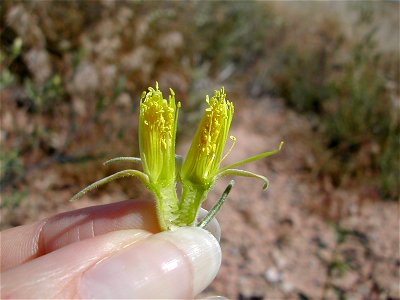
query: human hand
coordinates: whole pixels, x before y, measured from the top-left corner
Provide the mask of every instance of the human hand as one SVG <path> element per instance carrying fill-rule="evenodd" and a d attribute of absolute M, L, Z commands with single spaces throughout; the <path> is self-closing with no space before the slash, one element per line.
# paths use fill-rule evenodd
<path fill-rule="evenodd" d="M 36 223 L 17 227 L 1 232 L 1 298 L 73 298 L 77 299 L 96 298 L 182 298 L 189 299 L 201 292 L 216 277 L 221 261 L 221 251 L 217 239 L 207 231 L 196 227 L 179 228 L 174 232 L 160 232 L 153 204 L 145 201 L 129 201 L 91 207 L 60 214 Z M 211 225 L 219 236 L 219 225 L 214 221 Z"/>

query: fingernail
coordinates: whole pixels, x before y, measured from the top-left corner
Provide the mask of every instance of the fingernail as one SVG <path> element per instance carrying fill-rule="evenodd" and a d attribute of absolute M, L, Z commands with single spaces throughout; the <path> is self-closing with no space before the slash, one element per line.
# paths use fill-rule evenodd
<path fill-rule="evenodd" d="M 85 298 L 186 298 L 192 297 L 200 292 L 213 280 L 217 273 L 221 262 L 221 254 L 220 247 L 216 239 L 208 231 L 194 227 L 178 228 L 176 231 L 159 233 L 125 248 L 114 255 L 104 259 L 83 274 L 80 284 L 80 297 Z"/>
<path fill-rule="evenodd" d="M 217 274 L 221 264 L 221 249 L 219 244 L 215 237 L 208 231 L 197 227 L 184 227 L 186 228 L 181 228 L 173 232 L 164 232 L 157 235 L 159 238 L 170 242 L 180 249 L 186 258 L 189 259 L 193 276 L 193 295 L 196 295 L 206 288 L 210 284 Z"/>

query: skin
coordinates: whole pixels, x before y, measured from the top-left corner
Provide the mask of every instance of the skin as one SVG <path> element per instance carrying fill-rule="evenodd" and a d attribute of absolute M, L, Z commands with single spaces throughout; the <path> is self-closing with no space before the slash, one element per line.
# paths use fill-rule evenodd
<path fill-rule="evenodd" d="M 183 228 L 175 232 L 165 232 L 161 233 L 153 203 L 142 200 L 128 201 L 85 208 L 56 215 L 33 224 L 16 227 L 1 232 L 1 299 L 22 298 L 70 298 L 81 299 L 102 297 L 109 298 L 121 298 L 128 297 L 137 298 L 156 297 L 175 298 L 191 298 L 207 286 L 215 276 L 220 264 L 220 251 L 218 241 L 208 232 L 198 228 Z M 185 245 L 181 242 L 188 236 L 197 239 L 187 242 L 199 248 L 196 253 L 186 252 Z M 198 266 L 210 265 L 209 259 L 214 266 L 211 275 Z M 142 285 L 143 278 L 148 279 L 147 285 Z M 192 256 L 198 261 L 193 264 Z M 120 268 L 122 261 L 125 265 Z M 165 265 L 172 266 L 165 269 Z"/>

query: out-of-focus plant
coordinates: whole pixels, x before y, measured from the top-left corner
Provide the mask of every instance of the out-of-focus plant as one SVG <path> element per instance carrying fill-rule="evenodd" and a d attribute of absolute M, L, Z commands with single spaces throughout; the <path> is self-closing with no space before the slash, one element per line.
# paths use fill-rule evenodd
<path fill-rule="evenodd" d="M 391 78 L 396 59 L 389 57 L 393 63 L 387 63 L 377 48 L 374 28 L 369 31 L 358 41 L 348 41 L 340 33 L 340 28 L 336 26 L 321 26 L 318 36 L 313 36 L 307 45 L 299 45 L 292 42 L 282 43 L 269 71 L 264 75 L 269 91 L 283 98 L 290 106 L 299 111 L 313 114 L 318 120 L 317 130 L 324 135 L 323 143 L 329 153 L 329 159 L 325 160 L 326 155 L 315 154 L 324 160 L 317 164 L 318 172 L 329 175 L 338 186 L 350 178 L 356 178 L 371 186 L 378 187 L 385 197 L 396 198 L 399 194 L 399 140 L 395 138 L 400 134 L 399 110 L 394 101 L 396 91 L 389 91 L 388 86 L 391 81 L 396 81 L 396 78 Z"/>
<path fill-rule="evenodd" d="M 63 87 L 61 77 L 58 75 L 54 75 L 42 85 L 34 84 L 29 78 L 25 82 L 25 90 L 27 95 L 32 101 L 34 110 L 40 112 L 48 112 L 52 111 L 59 101 L 61 101 L 63 96 Z"/>
<path fill-rule="evenodd" d="M 10 151 L 4 151 L 4 148 L 0 153 L 0 187 L 12 180 L 14 178 L 22 173 L 24 169 L 23 164 L 20 158 L 18 151 L 14 150 Z"/>
<path fill-rule="evenodd" d="M 26 199 L 27 193 L 28 195 L 27 191 L 17 191 L 13 193 L 4 197 L 1 203 L 0 208 L 3 208 L 14 209 L 20 206 L 22 202 Z"/>
<path fill-rule="evenodd" d="M 194 19 L 195 25 L 197 26 L 196 37 L 202 62 L 211 62 L 213 71 L 220 70 L 228 64 L 233 64 L 241 69 L 246 69 L 256 61 L 265 50 L 265 43 L 267 35 L 270 33 L 269 29 L 273 20 L 270 11 L 267 6 L 261 3 L 251 2 L 233 2 L 228 5 L 225 3 L 216 1 L 207 3 L 197 3 Z"/>
<path fill-rule="evenodd" d="M 325 130 L 329 137 L 329 143 L 335 146 L 337 158 L 343 157 L 343 153 L 354 153 L 353 158 L 346 158 L 342 159 L 349 171 L 356 175 L 360 175 L 368 169 L 374 170 L 381 173 L 379 185 L 386 196 L 396 197 L 398 193 L 399 168 L 400 162 L 399 154 L 400 144 L 397 138 L 400 134 L 400 121 L 398 117 L 399 110 L 392 101 L 392 96 L 387 87 L 388 78 L 385 78 L 385 71 L 382 67 L 382 58 L 376 50 L 373 40 L 373 32 L 365 36 L 353 49 L 351 59 L 344 67 L 342 75 L 331 82 L 333 100 L 335 104 L 334 110 L 323 118 Z"/>
<path fill-rule="evenodd" d="M 9 69 L 14 60 L 21 54 L 22 46 L 22 42 L 21 38 L 16 37 L 10 49 L 0 49 L 0 65 L 2 70 L 0 72 L 0 90 L 4 89 L 10 86 L 15 83 L 16 79 L 16 75 Z"/>

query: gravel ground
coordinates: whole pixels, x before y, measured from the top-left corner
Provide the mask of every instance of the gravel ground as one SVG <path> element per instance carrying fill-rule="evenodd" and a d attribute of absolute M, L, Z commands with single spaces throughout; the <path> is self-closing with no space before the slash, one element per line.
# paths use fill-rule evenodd
<path fill-rule="evenodd" d="M 235 186 L 218 218 L 222 228 L 221 246 L 223 253 L 222 267 L 216 279 L 201 296 L 220 295 L 236 299 L 400 299 L 399 202 L 384 202 L 368 187 L 356 185 L 336 189 L 329 178 L 319 178 L 313 170 L 319 167 L 311 148 L 320 137 L 313 130 L 312 121 L 290 110 L 278 99 L 238 100 L 232 133 L 238 139 L 234 149 L 226 159 L 227 164 L 263 151 L 275 149 L 283 139 L 285 145 L 280 154 L 244 167 L 270 178 L 270 188 L 263 192 L 261 182 L 246 178 L 237 178 Z M 83 30 L 70 13 L 56 10 L 53 17 L 45 2 L 38 1 L 33 14 L 29 2 L 12 5 L 5 16 L 8 23 L 23 41 L 25 50 L 22 58 L 35 83 L 50 82 L 51 75 L 59 72 L 66 83 L 65 89 L 71 101 L 59 104 L 52 119 L 28 112 L 28 108 L 15 106 L 16 102 L 28 99 L 22 87 L 2 91 L 2 103 L 0 141 L 18 145 L 35 134 L 35 128 L 52 129 L 39 139 L 40 143 L 63 153 L 76 153 L 81 148 L 96 149 L 100 153 L 131 151 L 136 141 L 132 119 L 132 91 L 148 85 L 148 81 L 158 77 L 160 86 L 172 86 L 183 99 L 187 98 L 191 83 L 200 91 L 217 83 L 212 79 L 195 84 L 190 73 L 189 56 L 184 55 L 187 43 L 181 31 L 152 31 L 151 18 L 123 7 L 112 7 L 110 0 L 103 3 L 110 6 L 104 16 Z M 23 158 L 30 171 L 18 184 L 15 190 L 27 195 L 15 205 L 2 205 L 1 229 L 33 222 L 59 212 L 131 198 L 150 197 L 149 193 L 144 191 L 129 180 L 113 184 L 74 203 L 67 201 L 77 190 L 113 170 L 99 167 L 100 162 L 93 160 L 83 163 L 68 164 L 52 161 L 36 147 Z M 104 95 L 112 100 L 116 82 L 123 79 L 127 84 L 126 89 L 116 100 L 117 105 L 100 122 L 79 128 L 79 140 L 64 150 L 68 137 L 70 107 L 76 114 L 77 124 L 88 124 L 88 117 L 94 115 L 96 95 Z M 57 58 L 48 53 L 45 40 L 53 37 L 60 49 L 74 48 L 75 42 L 85 55 L 69 51 Z M 225 179 L 217 184 L 204 207 L 209 208 L 222 192 L 229 180 Z M 58 38 L 58 12 L 69 18 L 60 18 L 67 34 Z M 117 142 L 114 132 L 120 129 L 128 130 L 130 137 Z M 115 140 L 101 139 L 108 134 Z M 182 143 L 180 152 L 189 147 Z M 155 34 L 160 38 L 144 39 Z"/>
<path fill-rule="evenodd" d="M 283 150 L 275 156 L 250 164 L 244 168 L 266 176 L 271 180 L 268 191 L 262 191 L 262 183 L 254 179 L 238 178 L 229 198 L 218 217 L 222 230 L 221 244 L 223 255 L 222 267 L 215 280 L 201 296 L 221 295 L 234 299 L 399 299 L 399 208 L 397 202 L 384 202 L 361 187 L 349 189 L 335 189 L 327 180 L 311 177 L 307 168 L 312 158 L 308 146 L 315 137 L 308 120 L 289 110 L 279 100 L 264 99 L 242 101 L 236 112 L 231 133 L 237 138 L 237 143 L 225 163 L 231 163 L 263 151 L 276 148 L 281 140 L 286 141 Z M 148 193 L 129 184 L 129 192 L 116 185 L 108 186 L 103 192 L 91 194 L 77 202 L 71 203 L 67 201 L 76 190 L 77 185 L 85 186 L 88 182 L 105 175 L 89 166 L 80 168 L 81 174 L 88 174 L 89 178 L 81 177 L 79 184 L 71 174 L 76 165 L 53 165 L 31 172 L 29 196 L 18 208 L 2 209 L 2 228 L 29 223 L 56 213 L 87 206 L 96 205 L 129 198 L 150 197 Z M 210 195 L 205 207 L 210 208 L 230 179 L 222 179 Z M 182 143 L 178 152 L 184 153 L 189 144 Z M 328 214 L 332 211 L 341 213 Z"/>
<path fill-rule="evenodd" d="M 282 139 L 286 142 L 282 153 L 255 163 L 247 168 L 270 178 L 271 186 L 265 193 L 261 189 L 262 183 L 245 178 L 237 178 L 236 184 L 218 218 L 222 228 L 222 239 L 223 263 L 220 273 L 205 294 L 210 295 L 214 294 L 223 295 L 231 299 L 313 299 L 338 299 L 342 297 L 349 299 L 397 299 L 399 295 L 399 242 L 398 203 L 370 200 L 361 189 L 347 190 L 332 190 L 330 197 L 343 204 L 340 219 L 330 219 L 318 212 L 328 205 L 317 184 L 308 179 L 304 169 L 308 153 L 309 139 L 314 138 L 307 120 L 285 109 L 278 100 L 265 99 L 258 102 L 249 100 L 247 105 L 237 109 L 236 123 L 241 125 L 233 128 L 232 133 L 237 139 L 237 144 L 227 160 L 232 162 L 259 152 L 275 148 Z M 218 184 L 210 199 L 216 199 L 221 194 L 227 181 Z M 285 132 L 284 136 L 278 136 L 277 132 Z"/>

